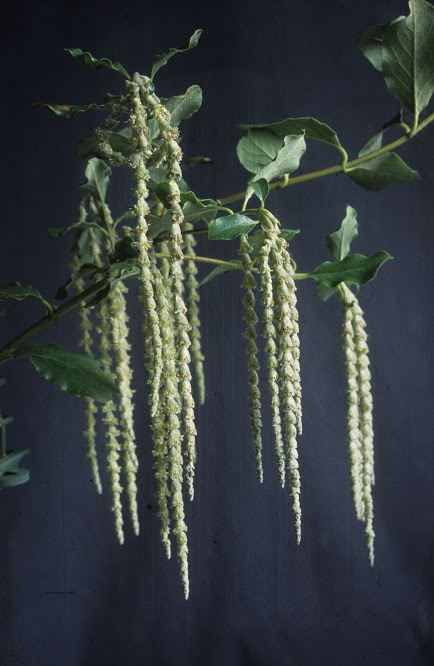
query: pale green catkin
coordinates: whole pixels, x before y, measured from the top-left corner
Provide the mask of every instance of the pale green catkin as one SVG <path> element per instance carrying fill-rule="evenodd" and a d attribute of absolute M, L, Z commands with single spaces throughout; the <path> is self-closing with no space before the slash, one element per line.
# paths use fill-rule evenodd
<path fill-rule="evenodd" d="M 202 350 L 201 329 L 199 306 L 200 299 L 199 284 L 197 277 L 198 271 L 197 265 L 193 258 L 196 256 L 195 248 L 197 243 L 193 233 L 184 233 L 185 260 L 185 271 L 186 277 L 185 281 L 187 296 L 187 310 L 188 318 L 191 330 L 190 334 L 191 344 L 191 354 L 199 404 L 203 405 L 205 401 L 204 355 Z M 184 223 L 184 229 L 187 231 L 192 229 L 192 225 Z"/>
<path fill-rule="evenodd" d="M 119 543 L 124 544 L 122 501 L 121 468 L 119 461 L 121 448 L 119 440 L 120 435 L 118 418 L 117 417 L 115 403 L 111 400 L 104 403 L 102 408 L 103 416 L 103 421 L 106 427 L 107 468 L 109 473 L 112 495 L 112 509 L 114 517 L 115 530 Z M 107 301 L 103 301 L 100 307 L 99 320 L 101 367 L 107 374 L 111 374 L 111 368 L 112 364 L 111 355 L 111 344 L 110 315 Z"/>
<path fill-rule="evenodd" d="M 163 446 L 158 452 L 156 461 L 158 492 L 159 498 L 162 503 L 160 507 L 160 515 L 162 522 L 162 537 L 167 553 L 167 543 L 169 536 L 169 519 L 166 499 L 163 494 L 166 488 L 171 501 L 172 513 L 172 529 L 177 542 L 177 555 L 179 563 L 185 598 L 187 599 L 189 595 L 188 546 L 183 494 L 183 466 L 181 422 L 180 417 L 181 409 L 178 385 L 177 359 L 173 321 L 170 310 L 170 298 L 171 294 L 163 278 L 156 274 L 156 289 L 163 340 L 163 364 L 162 381 L 164 408 L 165 433 L 159 433 L 168 440 L 162 444 L 161 440 L 154 443 Z"/>
<path fill-rule="evenodd" d="M 372 567 L 374 563 L 374 546 L 375 534 L 373 526 L 374 512 L 373 505 L 372 486 L 374 482 L 374 443 L 373 420 L 373 404 L 371 386 L 371 374 L 369 364 L 369 352 L 364 315 L 363 311 L 356 297 L 343 282 L 339 287 L 339 291 L 344 302 L 351 310 L 353 341 L 357 372 L 356 379 L 358 407 L 359 436 L 361 444 L 361 459 L 359 477 L 363 495 L 363 518 L 369 558 Z"/>
<path fill-rule="evenodd" d="M 166 410 L 167 396 L 160 400 L 156 414 L 152 424 L 154 466 L 157 489 L 157 495 L 158 511 L 161 522 L 160 534 L 167 558 L 171 558 L 170 523 L 169 501 L 171 496 L 170 483 L 170 464 L 168 447 L 170 435 L 168 424 L 169 415 Z M 168 286 L 165 282 L 155 260 L 152 265 L 154 279 L 156 300 L 163 343 L 163 367 L 161 385 L 165 392 L 167 386 L 173 390 L 173 384 L 167 380 L 167 374 L 170 369 L 167 362 L 168 346 L 173 348 L 173 324 L 170 305 L 170 294 L 168 294 Z M 176 386 L 176 394 L 171 397 L 177 402 L 178 398 Z"/>
<path fill-rule="evenodd" d="M 367 342 L 366 325 L 363 312 L 357 300 L 354 306 L 354 323 L 355 343 L 358 363 L 360 419 L 360 424 L 363 441 L 363 476 L 364 498 L 364 513 L 365 529 L 369 558 L 372 567 L 374 563 L 374 544 L 375 534 L 373 526 L 373 506 L 372 487 L 374 480 L 374 445 L 373 422 L 373 403 L 371 389 L 371 376 L 369 364 L 369 350 Z"/>
<path fill-rule="evenodd" d="M 255 454 L 256 467 L 259 481 L 263 483 L 262 440 L 261 394 L 259 384 L 259 372 L 258 349 L 256 339 L 256 331 L 258 319 L 255 309 L 255 296 L 256 282 L 253 271 L 253 263 L 251 257 L 252 248 L 246 235 L 240 235 L 240 253 L 243 269 L 244 307 L 245 337 L 247 341 L 246 350 L 248 362 L 248 375 L 250 420 Z"/>
<path fill-rule="evenodd" d="M 85 411 L 86 427 L 84 432 L 86 443 L 86 454 L 90 464 L 93 482 L 98 494 L 102 494 L 102 486 L 97 454 L 96 439 L 96 418 L 98 411 L 97 405 L 92 398 L 85 397 Z M 81 334 L 80 345 L 85 353 L 92 354 L 93 344 L 93 335 L 92 337 L 93 326 L 89 311 L 88 309 L 82 306 L 79 311 Z M 100 249 L 95 234 L 92 229 L 88 230 L 89 237 L 90 251 L 96 265 L 100 258 Z M 84 223 L 87 215 L 84 201 L 81 201 L 79 209 L 79 214 L 78 223 Z M 78 258 L 75 256 L 71 265 L 72 275 L 76 275 L 79 268 Z M 81 292 L 86 284 L 82 278 L 77 277 L 75 283 L 77 290 Z"/>
<path fill-rule="evenodd" d="M 302 398 L 300 368 L 300 348 L 297 301 L 296 292 L 296 287 L 294 279 L 294 269 L 288 249 L 288 245 L 285 239 L 277 237 L 277 245 L 281 253 L 283 264 L 287 274 L 287 284 L 289 292 L 289 302 L 291 313 L 292 328 L 291 335 L 293 363 L 293 381 L 295 392 L 295 397 L 297 424 L 298 435 L 302 435 Z"/>
<path fill-rule="evenodd" d="M 295 285 L 293 278 L 293 270 L 284 239 L 278 236 L 278 224 L 274 217 L 268 215 L 263 221 L 267 236 L 271 242 L 271 263 L 275 301 L 275 317 L 278 347 L 279 351 L 280 377 L 279 387 L 282 400 L 283 427 L 288 479 L 291 493 L 297 543 L 301 542 L 301 506 L 300 502 L 301 484 L 298 455 L 297 436 L 297 427 L 300 417 L 298 398 L 299 364 L 297 364 L 299 352 L 298 345 L 298 313 L 296 308 Z"/>
<path fill-rule="evenodd" d="M 275 438 L 275 447 L 281 487 L 285 487 L 285 460 L 280 409 L 279 382 L 277 350 L 273 308 L 274 300 L 272 278 L 269 261 L 269 257 L 271 249 L 271 241 L 266 239 L 261 248 L 259 254 L 259 259 L 260 287 L 262 292 L 264 333 L 266 341 L 265 344 L 265 351 L 268 369 L 268 379 L 271 398 L 271 406 L 272 422 Z"/>
<path fill-rule="evenodd" d="M 174 315 L 179 391 L 182 407 L 182 417 L 184 437 L 185 463 L 185 474 L 190 500 L 194 499 L 194 479 L 196 456 L 196 445 L 195 404 L 192 388 L 192 379 L 190 369 L 190 326 L 187 315 L 187 310 L 184 298 L 184 278 L 182 266 L 183 258 L 183 241 L 181 227 L 184 218 L 180 202 L 180 192 L 177 180 L 182 176 L 180 164 L 182 154 L 178 142 L 178 130 L 170 125 L 170 113 L 159 101 L 153 93 L 146 92 L 145 98 L 149 113 L 154 117 L 158 125 L 165 155 L 165 162 L 167 170 L 167 196 L 171 218 L 171 227 L 169 244 L 170 258 L 170 273 L 174 302 Z"/>
<path fill-rule="evenodd" d="M 141 101 L 140 94 L 139 75 L 134 75 L 134 81 L 127 81 L 132 108 L 130 115 L 129 122 L 136 148 L 132 161 L 136 177 L 136 195 L 135 212 L 137 219 L 137 225 L 136 229 L 138 252 L 138 261 L 141 272 L 141 288 L 145 309 L 145 353 L 152 363 L 150 402 L 151 416 L 155 415 L 158 405 L 160 390 L 160 383 L 162 368 L 162 346 L 161 335 L 155 301 L 153 282 L 149 253 L 151 246 L 148 236 L 148 225 L 146 217 L 149 213 L 147 199 L 149 195 L 147 185 L 149 174 L 147 167 L 147 161 L 152 153 L 152 150 L 147 137 L 148 132 L 146 110 Z"/>
<path fill-rule="evenodd" d="M 363 521 L 364 515 L 363 470 L 362 438 L 360 430 L 359 405 L 359 392 L 358 379 L 357 356 L 355 347 L 353 321 L 353 308 L 351 303 L 346 300 L 344 304 L 344 314 L 343 337 L 347 382 L 347 396 L 348 404 L 347 423 L 350 466 L 350 473 L 353 497 L 357 518 Z"/>
<path fill-rule="evenodd" d="M 134 429 L 132 375 L 130 352 L 131 347 L 128 339 L 129 333 L 127 309 L 125 295 L 128 289 L 120 280 L 113 285 L 108 298 L 112 341 L 114 358 L 114 369 L 119 390 L 119 421 L 124 460 L 123 464 L 130 512 L 134 533 L 139 534 L 139 524 L 137 500 L 137 479 L 138 461 L 136 451 L 136 443 Z"/>

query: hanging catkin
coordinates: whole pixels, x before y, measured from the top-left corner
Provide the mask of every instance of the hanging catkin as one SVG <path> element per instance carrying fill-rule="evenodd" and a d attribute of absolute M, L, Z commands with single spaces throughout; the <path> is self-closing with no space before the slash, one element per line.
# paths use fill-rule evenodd
<path fill-rule="evenodd" d="M 139 523 L 137 501 L 137 477 L 138 463 L 134 430 L 133 405 L 132 372 L 131 366 L 128 319 L 125 295 L 127 291 L 126 285 L 119 281 L 113 285 L 108 298 L 111 332 L 114 360 L 114 369 L 119 389 L 119 422 L 123 453 L 123 466 L 126 479 L 126 489 L 128 497 L 130 512 L 134 533 L 139 534 Z"/>
<path fill-rule="evenodd" d="M 250 419 L 258 478 L 261 483 L 263 482 L 262 439 L 261 394 L 259 384 L 259 371 L 258 350 L 256 338 L 256 330 L 258 319 L 255 309 L 255 296 L 256 282 L 253 270 L 253 263 L 251 257 L 252 248 L 246 235 L 241 235 L 239 253 L 241 258 L 243 270 L 244 306 L 245 337 L 247 341 L 246 349 L 248 364 L 249 403 Z"/>
<path fill-rule="evenodd" d="M 187 310 L 184 298 L 183 252 L 182 248 L 183 242 L 181 227 L 184 217 L 180 203 L 181 199 L 177 180 L 182 176 L 180 164 L 182 153 L 177 141 L 178 137 L 178 129 L 170 125 L 170 113 L 159 101 L 155 94 L 146 90 L 147 80 L 143 77 L 144 88 L 143 92 L 149 115 L 156 119 L 165 156 L 165 164 L 167 171 L 167 197 L 171 219 L 171 225 L 169 245 L 170 259 L 170 275 L 174 301 L 174 317 L 178 380 L 182 409 L 183 439 L 185 454 L 185 475 L 189 496 L 192 501 L 194 494 L 194 476 L 196 457 L 196 444 L 195 405 L 192 388 L 192 381 L 190 369 L 190 325 L 187 315 Z"/>
<path fill-rule="evenodd" d="M 170 554 L 168 497 L 172 508 L 172 530 L 177 540 L 177 554 L 180 567 L 185 598 L 189 597 L 188 547 L 183 495 L 183 471 L 182 438 L 180 414 L 181 410 L 177 368 L 177 359 L 173 321 L 170 304 L 171 296 L 167 283 L 155 267 L 155 282 L 158 310 L 160 318 L 163 341 L 162 404 L 160 408 L 164 415 L 163 422 L 165 426 L 164 430 L 159 430 L 157 439 L 154 443 L 154 450 L 160 514 L 162 523 L 161 534 L 166 554 Z"/>
<path fill-rule="evenodd" d="M 131 159 L 136 178 L 136 195 L 135 212 L 137 219 L 136 231 L 138 252 L 138 261 L 141 273 L 141 288 L 145 311 L 145 352 L 152 366 L 150 401 L 151 416 L 155 415 L 158 405 L 162 364 L 162 346 L 161 335 L 156 307 L 152 274 L 149 253 L 151 246 L 148 236 L 148 224 L 146 218 L 149 212 L 147 201 L 149 195 L 147 185 L 149 174 L 147 167 L 147 162 L 152 152 L 147 136 L 148 132 L 146 110 L 141 100 L 140 93 L 140 75 L 135 75 L 133 81 L 127 81 L 132 109 L 130 114 L 129 123 L 135 145 L 135 152 Z"/>
<path fill-rule="evenodd" d="M 280 401 L 278 375 L 278 364 L 276 338 L 276 329 L 274 323 L 274 314 L 273 309 L 274 299 L 272 277 L 269 261 L 270 253 L 272 244 L 270 240 L 266 238 L 259 252 L 259 263 L 260 285 L 262 294 L 263 310 L 263 318 L 265 341 L 265 351 L 268 369 L 268 378 L 271 400 L 271 408 L 272 422 L 275 438 L 275 446 L 281 487 L 285 487 L 285 460 L 280 409 Z"/>
<path fill-rule="evenodd" d="M 104 403 L 102 408 L 103 416 L 103 421 L 106 427 L 107 467 L 109 473 L 112 493 L 112 508 L 116 534 L 120 543 L 124 544 L 122 503 L 121 467 L 119 462 L 121 446 L 119 440 L 119 422 L 117 417 L 115 403 L 111 400 Z M 111 374 L 112 365 L 111 354 L 111 348 L 110 315 L 107 301 L 103 301 L 100 306 L 99 317 L 99 322 L 101 367 L 107 374 Z"/>
<path fill-rule="evenodd" d="M 299 468 L 297 438 L 297 426 L 300 427 L 301 413 L 301 401 L 298 329 L 298 313 L 296 305 L 295 284 L 293 277 L 294 272 L 285 240 L 279 236 L 279 222 L 268 211 L 264 211 L 261 217 L 261 221 L 266 237 L 270 242 L 270 253 L 273 288 L 275 296 L 274 301 L 275 324 L 277 336 L 279 367 L 279 387 L 282 407 L 282 417 L 284 441 L 288 480 L 292 499 L 292 506 L 294 515 L 297 543 L 301 542 L 301 507 L 300 500 L 301 484 Z"/>
<path fill-rule="evenodd" d="M 185 281 L 187 300 L 187 311 L 191 332 L 190 331 L 191 345 L 191 353 L 199 405 L 205 404 L 205 386 L 204 363 L 204 356 L 202 351 L 201 332 L 201 327 L 199 307 L 200 298 L 199 289 L 199 283 L 197 277 L 198 269 L 194 258 L 196 255 L 195 248 L 197 243 L 193 233 L 184 233 L 185 261 L 185 271 L 186 277 Z M 184 228 L 187 232 L 192 229 L 192 225 L 184 223 Z"/>
<path fill-rule="evenodd" d="M 351 344 L 354 350 L 356 365 L 356 376 L 358 415 L 359 439 L 361 443 L 361 461 L 359 465 L 359 479 L 358 483 L 361 487 L 363 497 L 362 504 L 363 516 L 369 559 L 372 567 L 374 563 L 374 544 L 375 534 L 373 526 L 374 513 L 373 508 L 372 486 L 374 482 L 374 444 L 373 421 L 373 404 L 371 386 L 371 376 L 369 360 L 369 352 L 364 313 L 356 297 L 346 285 L 343 283 L 339 285 L 339 290 L 345 309 L 351 308 L 351 318 L 353 339 Z"/>
<path fill-rule="evenodd" d="M 96 444 L 96 421 L 98 410 L 96 403 L 92 398 L 85 397 L 85 411 L 86 427 L 84 432 L 87 450 L 86 454 L 89 460 L 90 464 L 93 482 L 98 493 L 102 494 L 102 486 L 99 468 Z M 90 315 L 90 311 L 82 305 L 79 311 L 81 334 L 80 345 L 85 353 L 92 355 L 93 345 L 93 324 Z M 95 233 L 93 229 L 88 229 L 88 249 L 94 263 L 98 265 L 100 261 L 100 250 Z M 71 265 L 72 275 L 75 276 L 75 286 L 78 291 L 83 291 L 85 284 L 84 279 L 77 275 L 80 266 L 78 257 L 75 254 Z M 79 205 L 78 223 L 83 224 L 86 220 L 87 214 L 84 200 Z"/>

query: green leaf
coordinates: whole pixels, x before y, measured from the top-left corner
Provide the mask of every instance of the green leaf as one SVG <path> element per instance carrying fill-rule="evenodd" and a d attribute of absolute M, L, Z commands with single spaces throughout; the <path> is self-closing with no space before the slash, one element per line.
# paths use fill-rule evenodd
<path fill-rule="evenodd" d="M 382 69 L 388 89 L 401 103 L 405 107 L 414 114 L 418 115 L 428 104 L 434 91 L 434 7 L 424 0 L 410 0 L 409 5 L 410 11 L 409 16 L 390 24 L 384 32 L 382 44 Z"/>
<path fill-rule="evenodd" d="M 258 180 L 253 180 L 248 183 L 248 186 L 257 197 L 260 201 L 262 206 L 264 206 L 266 200 L 269 194 L 269 184 L 265 178 L 261 178 Z"/>
<path fill-rule="evenodd" d="M 418 172 L 410 168 L 396 153 L 391 152 L 387 152 L 345 172 L 358 184 L 368 190 L 378 191 L 403 182 L 408 181 L 418 180 L 420 177 Z"/>
<path fill-rule="evenodd" d="M 384 124 L 381 129 L 372 136 L 364 145 L 360 150 L 358 154 L 359 157 L 369 153 L 382 147 L 384 134 L 387 130 L 403 126 L 403 119 L 401 111 L 389 121 Z"/>
<path fill-rule="evenodd" d="M 216 218 L 210 225 L 208 236 L 210 240 L 230 240 L 239 236 L 250 232 L 258 223 L 245 215 L 238 213 Z"/>
<path fill-rule="evenodd" d="M 334 257 L 339 261 L 345 258 L 349 254 L 351 242 L 358 234 L 357 211 L 349 205 L 346 206 L 346 215 L 339 229 L 326 237 L 326 243 L 329 250 Z"/>
<path fill-rule="evenodd" d="M 264 179 L 269 182 L 276 178 L 280 178 L 285 174 L 289 174 L 295 171 L 299 166 L 300 161 L 306 149 L 305 139 L 303 135 L 297 136 L 286 136 L 283 145 L 275 156 L 275 159 L 264 166 L 258 171 L 254 180 Z"/>
<path fill-rule="evenodd" d="M 49 312 L 52 312 L 53 308 L 51 304 L 45 299 L 37 289 L 29 285 L 23 285 L 19 282 L 14 282 L 4 286 L 0 286 L 0 301 L 10 298 L 19 301 L 21 301 L 27 298 L 32 298 L 42 303 Z"/>
<path fill-rule="evenodd" d="M 237 146 L 237 155 L 239 160 L 245 169 L 255 174 L 263 167 L 273 160 L 284 143 L 282 139 L 269 130 L 263 130 L 249 130 L 246 136 L 241 138 Z"/>
<path fill-rule="evenodd" d="M 339 149 L 341 145 L 336 132 L 326 124 L 319 121 L 311 117 L 300 117 L 296 118 L 288 118 L 284 120 L 270 124 L 252 125 L 242 124 L 240 128 L 248 130 L 248 134 L 252 131 L 264 131 L 269 132 L 277 137 L 279 137 L 283 140 L 285 136 L 304 134 L 306 138 L 320 141 L 333 146 Z"/>
<path fill-rule="evenodd" d="M 95 58 L 90 52 L 86 52 L 79 48 L 66 48 L 65 51 L 75 58 L 82 59 L 85 63 L 87 65 L 93 69 L 98 70 L 102 68 L 106 68 L 118 72 L 127 79 L 131 78 L 126 69 L 118 62 L 114 62 L 108 58 Z"/>
<path fill-rule="evenodd" d="M 287 241 L 291 241 L 294 237 L 300 233 L 300 229 L 281 228 L 279 234 L 282 237 Z"/>
<path fill-rule="evenodd" d="M 22 485 L 28 482 L 30 477 L 29 470 L 22 468 L 18 468 L 10 472 L 6 472 L 4 475 L 0 476 L 0 488 L 11 487 Z"/>
<path fill-rule="evenodd" d="M 390 254 L 385 251 L 381 251 L 371 256 L 367 256 L 360 254 L 350 254 L 340 261 L 326 261 L 317 267 L 311 272 L 311 276 L 318 282 L 329 288 L 334 287 L 341 282 L 345 282 L 349 284 L 362 285 L 367 283 L 375 277 L 380 267 L 387 261 L 393 258 Z"/>
<path fill-rule="evenodd" d="M 97 136 L 93 135 L 80 141 L 77 145 L 75 150 L 75 154 L 79 159 L 90 157 L 90 156 L 101 157 L 100 142 Z M 131 143 L 129 138 L 120 133 L 113 133 L 108 136 L 108 142 L 113 150 L 113 151 L 125 154 L 131 153 Z"/>
<path fill-rule="evenodd" d="M 171 114 L 171 124 L 175 126 L 179 125 L 181 121 L 189 118 L 200 109 L 202 102 L 202 89 L 197 85 L 191 85 L 184 94 L 164 100 L 164 104 Z"/>
<path fill-rule="evenodd" d="M 156 74 L 162 67 L 166 65 L 169 60 L 175 55 L 179 53 L 185 52 L 197 46 L 201 35 L 203 31 L 202 29 L 197 29 L 192 35 L 189 39 L 187 43 L 182 46 L 178 48 L 172 48 L 168 51 L 162 54 L 158 55 L 156 59 L 153 64 L 151 72 L 151 80 L 153 80 Z"/>
<path fill-rule="evenodd" d="M 112 171 L 110 167 L 102 160 L 96 157 L 90 158 L 85 170 L 86 183 L 80 187 L 82 190 L 88 193 L 98 200 L 104 202 L 105 200 L 107 189 Z"/>
<path fill-rule="evenodd" d="M 365 56 L 378 71 L 382 71 L 382 46 L 384 34 L 389 25 L 390 24 L 380 24 L 375 26 L 370 27 L 365 30 L 358 33 L 358 43 L 359 47 Z"/>
<path fill-rule="evenodd" d="M 17 467 L 22 458 L 30 452 L 30 448 L 18 451 L 8 451 L 6 457 L 0 457 L 0 476 L 7 472 L 14 471 Z"/>
<path fill-rule="evenodd" d="M 20 347 L 14 350 L 14 357 L 24 357 L 29 359 L 36 370 L 49 381 L 57 383 L 62 390 L 79 397 L 90 397 L 99 402 L 105 402 L 114 398 L 117 392 L 117 388 L 111 377 L 105 374 L 101 369 L 97 361 L 91 356 L 85 353 L 67 351 L 57 345 L 39 346 Z"/>
<path fill-rule="evenodd" d="M 242 270 L 242 264 L 240 260 L 234 260 L 229 264 L 216 266 L 215 268 L 210 271 L 200 283 L 201 288 L 203 286 L 215 278 L 225 273 L 229 272 L 233 270 Z"/>

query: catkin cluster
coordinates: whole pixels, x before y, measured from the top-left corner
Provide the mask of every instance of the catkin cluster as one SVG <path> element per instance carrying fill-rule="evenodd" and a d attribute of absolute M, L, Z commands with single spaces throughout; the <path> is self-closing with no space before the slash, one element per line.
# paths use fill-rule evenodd
<path fill-rule="evenodd" d="M 109 401 L 102 406 L 102 418 L 106 431 L 107 464 L 112 494 L 112 506 L 114 514 L 116 534 L 120 543 L 124 542 L 122 507 L 121 497 L 122 493 L 121 477 L 124 476 L 131 518 L 134 532 L 139 534 L 139 525 L 137 499 L 137 483 L 136 479 L 138 467 L 134 429 L 132 375 L 130 352 L 128 317 L 126 305 L 126 286 L 120 281 L 115 281 L 111 286 L 108 296 L 99 306 L 98 325 L 100 359 L 103 370 L 114 378 L 119 389 L 118 398 L 114 401 Z M 85 281 L 80 274 L 80 266 L 84 257 L 79 256 L 80 252 L 85 254 L 95 266 L 100 266 L 102 253 L 110 254 L 112 247 L 110 239 L 113 232 L 114 224 L 108 206 L 89 197 L 88 205 L 92 214 L 99 217 L 103 233 L 89 225 L 85 225 L 87 215 L 85 201 L 81 203 L 78 222 L 83 228 L 79 233 L 73 264 L 73 276 L 76 287 L 82 291 Z M 94 401 L 88 398 L 86 402 L 86 432 L 88 454 L 91 464 L 94 482 L 98 492 L 102 492 L 96 449 L 96 419 L 97 409 Z M 87 353 L 91 354 L 93 344 L 91 311 L 86 305 L 80 309 L 80 321 L 82 333 L 81 346 Z"/>
<path fill-rule="evenodd" d="M 136 178 L 136 195 L 135 212 L 137 219 L 136 235 L 144 308 L 145 354 L 150 380 L 150 402 L 154 463 L 162 540 L 167 556 L 171 554 L 171 532 L 175 537 L 185 596 L 189 594 L 187 529 L 185 519 L 183 487 L 185 481 L 190 499 L 194 498 L 194 476 L 196 457 L 195 403 L 192 386 L 191 361 L 194 366 L 200 404 L 204 401 L 205 393 L 200 329 L 198 284 L 194 262 L 195 242 L 190 228 L 185 225 L 178 182 L 182 174 L 180 163 L 182 155 L 178 142 L 178 130 L 170 124 L 170 114 L 151 89 L 149 78 L 135 74 L 132 80 L 126 83 L 131 105 L 129 124 L 132 134 L 133 150 L 131 162 Z M 149 211 L 148 198 L 149 164 L 161 166 L 165 173 L 166 201 L 171 223 L 168 241 L 161 248 L 164 258 L 158 263 L 150 237 L 148 221 Z M 151 138 L 149 127 L 151 121 L 158 132 L 157 140 Z"/>
<path fill-rule="evenodd" d="M 374 443 L 373 420 L 373 402 L 371 388 L 371 375 L 369 361 L 369 352 L 364 313 L 355 295 L 343 282 L 339 287 L 339 292 L 343 305 L 344 314 L 343 335 L 343 342 L 347 379 L 347 391 L 348 407 L 347 422 L 351 480 L 353 497 L 357 518 L 365 523 L 365 532 L 370 563 L 374 564 L 374 549 L 373 506 L 372 487 L 374 483 Z"/>
<path fill-rule="evenodd" d="M 257 269 L 252 260 L 252 249 L 246 236 L 241 236 L 240 251 L 244 273 L 245 313 L 249 378 L 250 411 L 257 469 L 262 481 L 261 398 L 258 371 L 257 323 L 258 319 L 255 308 L 256 270 L 259 274 L 259 286 L 262 296 L 263 313 L 262 317 L 265 340 L 265 353 L 267 362 L 272 421 L 280 482 L 283 488 L 287 480 L 291 495 L 297 542 L 301 539 L 300 475 L 298 457 L 297 438 L 301 433 L 302 415 L 301 410 L 300 352 L 297 301 L 293 267 L 286 242 L 279 234 L 279 223 L 272 214 L 264 210 L 261 214 L 261 222 L 264 234 L 264 239 L 258 252 Z"/>

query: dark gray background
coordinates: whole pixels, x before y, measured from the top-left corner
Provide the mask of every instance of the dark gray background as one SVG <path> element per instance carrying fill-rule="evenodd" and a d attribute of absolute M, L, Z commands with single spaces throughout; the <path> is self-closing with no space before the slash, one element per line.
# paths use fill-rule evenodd
<path fill-rule="evenodd" d="M 278 488 L 268 414 L 265 429 L 265 483 L 257 486 L 248 425 L 244 344 L 241 336 L 240 275 L 227 275 L 204 288 L 202 305 L 208 400 L 198 414 L 199 446 L 196 501 L 188 508 L 192 598 L 183 601 L 175 560 L 167 564 L 159 541 L 144 390 L 140 307 L 131 305 L 137 402 L 136 419 L 141 461 L 140 481 L 141 537 L 129 533 L 123 549 L 115 541 L 107 493 L 101 498 L 94 493 L 84 452 L 82 404 L 39 378 L 24 361 L 3 368 L 10 384 L 0 392 L 2 410 L 16 415 L 8 440 L 14 448 L 30 447 L 31 483 L 0 494 L 0 661 L 3 666 L 182 666 L 371 666 L 426 665 L 434 662 L 433 620 L 434 464 L 432 441 L 432 228 L 433 136 L 429 131 L 400 152 L 424 179 L 376 194 L 365 191 L 340 175 L 274 194 L 271 204 L 287 226 L 303 229 L 293 246 L 301 270 L 308 270 L 327 257 L 323 236 L 338 226 L 348 202 L 359 211 L 360 236 L 355 248 L 368 254 L 386 248 L 395 258 L 361 294 L 369 326 L 374 384 L 376 445 L 375 525 L 377 533 L 375 569 L 368 566 L 362 529 L 353 516 L 347 465 L 344 368 L 340 342 L 341 314 L 338 301 L 320 302 L 311 283 L 299 285 L 305 430 L 301 443 L 303 543 L 296 548 L 287 494 Z M 49 238 L 45 230 L 74 221 L 83 166 L 73 155 L 74 142 L 90 132 L 98 116 L 88 114 L 66 121 L 30 107 L 34 100 L 84 103 L 101 100 L 104 90 L 116 91 L 121 79 L 109 72 L 93 72 L 61 53 L 64 46 L 77 46 L 121 61 L 128 69 L 146 71 L 153 55 L 181 43 L 198 25 L 206 29 L 199 48 L 172 61 L 158 78 L 162 95 L 178 94 L 193 82 L 202 85 L 205 100 L 201 112 L 182 128 L 186 153 L 211 155 L 215 165 L 190 173 L 191 184 L 200 195 L 219 196 L 242 189 L 246 176 L 234 155 L 241 122 L 267 122 L 293 115 L 313 115 L 335 127 L 351 155 L 399 106 L 387 93 L 382 78 L 357 51 L 356 31 L 406 12 L 405 2 L 353 2 L 312 0 L 229 2 L 158 2 L 88 3 L 70 2 L 11 3 L 3 10 L 1 50 L 3 103 L 1 108 L 2 188 L 1 284 L 17 278 L 51 295 L 66 276 L 69 241 Z M 2 341 L 29 324 L 39 313 L 38 305 L 11 304 L 1 323 Z M 77 319 L 72 314 L 39 339 L 76 347 Z M 311 145 L 302 169 L 331 165 L 337 157 L 331 148 Z M 130 202 L 130 182 L 116 181 L 111 190 L 111 204 L 116 212 Z M 201 243 L 201 251 L 232 257 L 235 246 Z"/>

